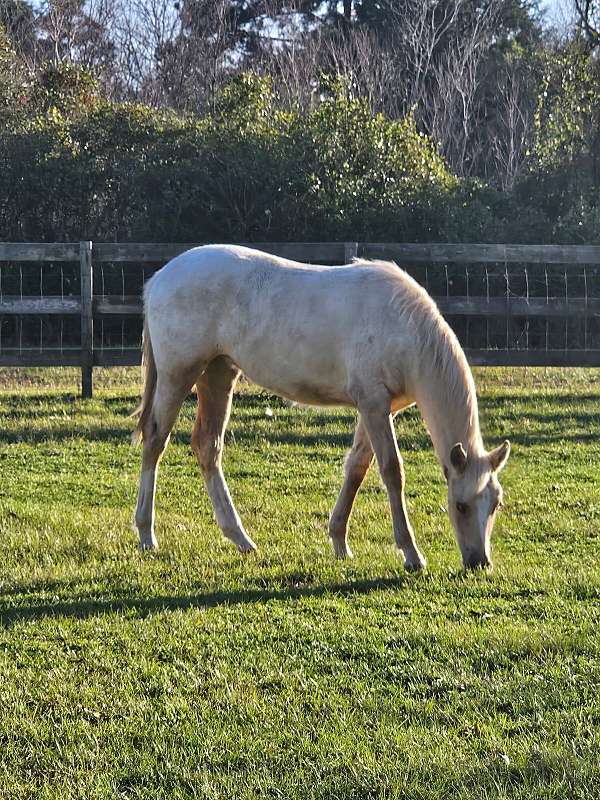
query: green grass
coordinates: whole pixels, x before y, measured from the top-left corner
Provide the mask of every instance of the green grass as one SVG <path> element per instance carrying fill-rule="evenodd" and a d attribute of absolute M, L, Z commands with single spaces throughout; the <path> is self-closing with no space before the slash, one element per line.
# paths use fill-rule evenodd
<path fill-rule="evenodd" d="M 353 413 L 292 407 L 249 386 L 237 397 L 227 440 L 225 468 L 237 506 L 260 551 L 243 559 L 218 533 L 188 440 L 195 407 L 187 401 L 160 471 L 157 505 L 158 554 L 140 554 L 130 523 L 136 495 L 139 452 L 128 443 L 132 422 L 127 416 L 137 401 L 137 371 L 99 372 L 95 399 L 80 401 L 74 371 L 2 371 L 0 380 L 0 798 L 284 798 L 587 798 L 600 796 L 600 526 L 600 375 L 584 370 L 495 370 L 476 374 L 487 446 L 510 437 L 514 452 L 502 476 L 506 507 L 495 528 L 493 574 L 463 574 L 445 511 L 444 484 L 421 420 L 413 410 L 400 417 L 397 431 L 406 466 L 409 507 L 419 543 L 430 563 L 424 576 L 406 575 L 393 545 L 386 497 L 374 470 L 361 491 L 350 527 L 354 561 L 334 562 L 326 535 L 327 517 L 340 484 L 342 455 L 351 441 Z"/>

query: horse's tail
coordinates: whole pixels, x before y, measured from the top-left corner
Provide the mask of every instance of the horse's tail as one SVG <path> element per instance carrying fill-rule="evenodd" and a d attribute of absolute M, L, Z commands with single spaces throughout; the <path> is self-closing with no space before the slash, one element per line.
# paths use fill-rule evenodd
<path fill-rule="evenodd" d="M 142 344 L 143 349 L 142 356 L 143 393 L 140 404 L 131 416 L 138 416 L 137 426 L 132 435 L 132 440 L 134 444 L 138 444 L 143 437 L 144 429 L 152 411 L 157 381 L 157 372 L 148 325 L 147 313 L 145 313 L 144 320 Z"/>

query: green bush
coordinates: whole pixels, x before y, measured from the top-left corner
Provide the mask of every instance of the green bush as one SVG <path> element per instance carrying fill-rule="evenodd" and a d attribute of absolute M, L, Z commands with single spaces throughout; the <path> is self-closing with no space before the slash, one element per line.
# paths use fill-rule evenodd
<path fill-rule="evenodd" d="M 32 239 L 68 239 L 86 237 L 99 239 L 226 240 L 361 238 L 384 235 L 390 230 L 418 235 L 413 221 L 424 216 L 418 212 L 456 185 L 430 141 L 418 132 L 412 118 L 392 123 L 380 115 L 373 116 L 363 101 L 347 97 L 341 89 L 308 114 L 279 112 L 268 81 L 247 74 L 226 88 L 213 116 L 205 118 L 185 118 L 139 106 L 110 104 L 93 97 L 93 85 L 80 80 L 80 75 L 66 75 L 70 80 L 51 84 L 33 100 L 41 110 L 17 131 L 5 129 L 0 148 L 4 169 L 0 178 L 0 197 L 13 199 L 2 207 L 3 238 Z"/>
<path fill-rule="evenodd" d="M 20 78 L 7 89 L 12 52 L 0 36 L 0 88 L 11 111 L 0 117 L 0 239 L 38 241 L 57 240 L 218 241 L 340 240 L 531 242 L 599 240 L 599 208 L 590 183 L 578 178 L 572 159 L 582 146 L 564 149 L 560 131 L 555 139 L 536 138 L 536 155 L 529 172 L 510 193 L 500 192 L 477 180 L 461 180 L 450 173 L 431 140 L 419 132 L 411 115 L 395 122 L 372 112 L 365 101 L 354 96 L 348 83 L 340 79 L 324 79 L 321 101 L 310 111 L 282 112 L 268 80 L 246 72 L 225 87 L 212 114 L 202 118 L 155 110 L 141 105 L 109 103 L 101 97 L 93 77 L 71 66 L 44 72 L 35 86 L 27 86 Z"/>

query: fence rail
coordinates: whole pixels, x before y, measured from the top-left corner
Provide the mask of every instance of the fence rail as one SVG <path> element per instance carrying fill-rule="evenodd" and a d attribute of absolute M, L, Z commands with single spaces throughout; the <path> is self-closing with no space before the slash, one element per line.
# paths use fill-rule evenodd
<path fill-rule="evenodd" d="M 473 365 L 566 366 L 600 366 L 600 246 L 562 245 L 424 244 L 338 242 L 312 243 L 254 243 L 250 246 L 299 261 L 336 264 L 348 262 L 355 257 L 392 259 L 407 269 L 421 270 L 417 277 L 434 296 L 442 313 L 456 326 L 458 321 L 466 332 L 465 352 Z M 139 341 L 125 347 L 125 326 L 130 322 L 140 323 L 142 312 L 141 288 L 148 264 L 153 269 L 196 244 L 26 243 L 0 243 L 0 319 L 19 320 L 19 333 L 7 347 L 0 328 L 0 366 L 81 366 L 83 397 L 93 395 L 93 367 L 140 364 Z M 44 281 L 53 265 L 71 265 L 69 280 L 60 266 L 60 293 L 44 291 Z M 119 269 L 121 292 L 105 291 L 105 269 Z M 51 348 L 44 343 L 44 325 L 55 326 L 60 320 L 60 344 Z M 23 272 L 24 267 L 39 264 L 39 294 L 34 294 Z M 24 319 L 29 326 L 39 326 L 39 344 L 34 346 L 23 344 Z M 112 345 L 104 330 L 112 325 L 121 325 L 121 346 Z M 68 319 L 79 337 L 75 344 L 63 344 L 63 329 Z M 479 329 L 477 346 L 469 346 L 469 330 L 481 320 L 486 328 Z M 490 344 L 490 325 L 500 325 L 503 342 Z M 126 264 L 137 274 L 134 293 L 127 285 Z M 554 341 L 558 324 L 565 346 L 557 347 Z M 3 280 L 11 284 L 8 292 L 3 291 Z"/>

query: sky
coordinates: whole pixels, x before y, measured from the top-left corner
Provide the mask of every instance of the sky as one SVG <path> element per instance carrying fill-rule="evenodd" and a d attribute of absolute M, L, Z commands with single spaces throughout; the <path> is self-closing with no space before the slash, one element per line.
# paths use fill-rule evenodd
<path fill-rule="evenodd" d="M 573 6 L 572 0 L 545 0 L 540 5 L 547 10 L 547 17 L 550 24 L 555 24 L 559 26 L 565 22 L 570 16 L 572 12 Z"/>

